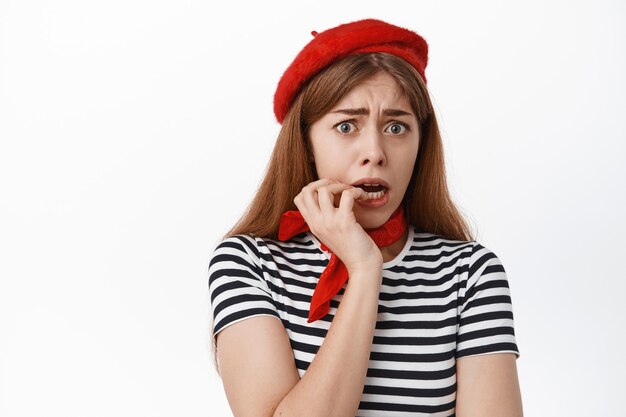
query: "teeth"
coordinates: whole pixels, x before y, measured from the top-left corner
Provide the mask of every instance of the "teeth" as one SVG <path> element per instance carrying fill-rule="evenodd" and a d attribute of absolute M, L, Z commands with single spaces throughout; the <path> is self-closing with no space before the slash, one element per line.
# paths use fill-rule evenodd
<path fill-rule="evenodd" d="M 385 194 L 386 193 L 386 189 L 381 190 L 383 191 L 375 192 L 367 192 L 368 199 L 377 199 L 382 198 Z"/>
<path fill-rule="evenodd" d="M 385 195 L 387 191 L 386 187 L 378 183 L 364 183 L 357 186 L 358 187 L 359 187 L 365 191 L 366 195 L 367 195 L 367 199 L 377 199 L 381 198 Z M 381 190 L 376 192 L 364 190 L 364 188 L 365 187 L 377 187 L 381 188 Z"/>

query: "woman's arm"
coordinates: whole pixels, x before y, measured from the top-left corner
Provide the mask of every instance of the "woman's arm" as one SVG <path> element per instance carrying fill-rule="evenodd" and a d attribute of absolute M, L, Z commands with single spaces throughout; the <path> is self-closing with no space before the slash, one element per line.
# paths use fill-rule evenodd
<path fill-rule="evenodd" d="M 457 360 L 457 384 L 456 417 L 523 417 L 523 412 L 521 395 L 514 353 L 501 353 L 499 354 L 488 354 L 463 357 Z"/>
<path fill-rule="evenodd" d="M 288 416 L 353 417 L 358 409 L 364 386 L 377 317 L 379 291 L 382 281 L 383 258 L 380 250 L 357 222 L 352 209 L 355 200 L 367 195 L 362 189 L 325 179 L 307 185 L 294 200 L 307 222 L 312 232 L 334 252 L 345 265 L 350 277 L 341 302 L 324 340 L 302 379 L 298 378 L 290 343 L 285 330 L 280 322 L 253 318 L 232 325 L 220 333 L 217 351 L 220 369 L 228 399 L 235 416 Z M 335 207 L 333 200 L 335 195 L 340 195 L 339 207 Z"/>
<path fill-rule="evenodd" d="M 279 404 L 274 416 L 312 416 L 329 417 L 333 416 L 352 417 L 357 413 L 365 381 L 377 317 L 377 311 L 382 265 L 378 268 L 374 267 L 368 272 L 362 272 L 363 276 L 359 277 L 353 276 L 349 281 L 339 307 L 327 335 L 316 356 L 302 379 Z M 363 285 L 361 281 L 370 281 L 372 285 Z"/>
<path fill-rule="evenodd" d="M 254 416 L 355 416 L 364 386 L 376 320 L 382 265 L 355 272 L 349 281 L 338 309 L 324 341 L 304 376 L 300 379 L 297 372 L 288 336 L 281 322 L 272 317 L 254 317 L 232 325 L 218 334 L 217 354 L 224 387 L 230 405 L 235 417 Z"/>
<path fill-rule="evenodd" d="M 240 321 L 223 329 L 216 337 L 218 363 L 224 389 L 234 417 L 257 417 L 272 416 L 278 404 L 300 379 L 295 365 L 292 351 L 287 333 L 281 321 L 274 317 L 266 316 L 257 316 Z"/>

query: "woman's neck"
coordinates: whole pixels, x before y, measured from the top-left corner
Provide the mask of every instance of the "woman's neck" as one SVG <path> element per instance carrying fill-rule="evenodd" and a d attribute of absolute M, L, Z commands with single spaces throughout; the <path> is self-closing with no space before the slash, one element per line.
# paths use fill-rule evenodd
<path fill-rule="evenodd" d="M 408 237 L 408 227 L 404 232 L 402 236 L 395 242 L 392 245 L 380 248 L 380 250 L 383 256 L 383 262 L 387 262 L 393 260 L 401 252 L 405 245 Z"/>

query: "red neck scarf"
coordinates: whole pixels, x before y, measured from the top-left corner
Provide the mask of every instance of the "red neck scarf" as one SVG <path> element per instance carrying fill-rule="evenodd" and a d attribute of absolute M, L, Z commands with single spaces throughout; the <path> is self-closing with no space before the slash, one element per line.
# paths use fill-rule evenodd
<path fill-rule="evenodd" d="M 320 276 L 312 297 L 308 319 L 308 324 L 323 317 L 328 313 L 330 306 L 330 299 L 338 293 L 348 279 L 348 272 L 342 261 L 327 247 L 321 242 L 321 249 L 332 254 L 327 266 Z M 400 205 L 385 224 L 375 229 L 366 230 L 367 234 L 371 237 L 378 247 L 386 247 L 396 242 L 403 234 L 407 226 L 404 218 L 402 205 Z M 299 210 L 293 210 L 283 213 L 280 221 L 278 239 L 284 241 L 298 234 L 310 230 Z"/>

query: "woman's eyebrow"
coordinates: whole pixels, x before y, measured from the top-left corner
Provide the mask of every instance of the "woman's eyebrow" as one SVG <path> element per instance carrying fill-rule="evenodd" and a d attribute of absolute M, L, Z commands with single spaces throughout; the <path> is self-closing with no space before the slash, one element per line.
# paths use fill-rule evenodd
<path fill-rule="evenodd" d="M 330 112 L 333 113 L 340 113 L 352 116 L 369 115 L 369 110 L 365 108 L 347 108 L 345 109 L 339 109 Z M 413 116 L 413 114 L 399 109 L 385 109 L 382 113 L 386 116 Z"/>
<path fill-rule="evenodd" d="M 405 110 L 395 109 L 385 109 L 382 113 L 386 116 L 413 116 L 413 114 L 409 112 L 403 111 Z"/>

